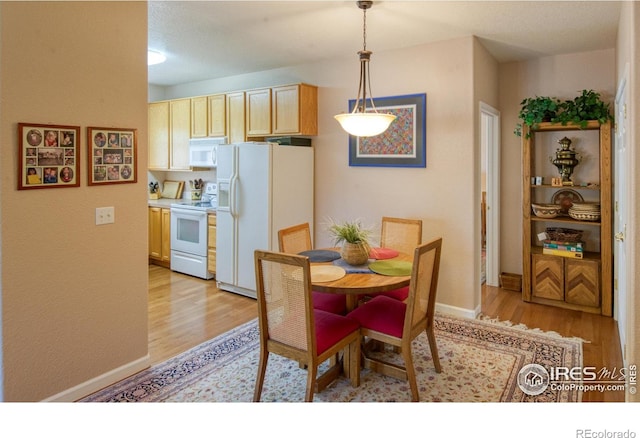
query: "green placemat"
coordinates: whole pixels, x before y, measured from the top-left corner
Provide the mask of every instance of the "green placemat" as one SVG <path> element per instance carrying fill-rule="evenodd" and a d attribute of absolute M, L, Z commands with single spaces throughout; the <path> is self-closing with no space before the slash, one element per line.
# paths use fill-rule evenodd
<path fill-rule="evenodd" d="M 376 273 L 383 275 L 394 276 L 407 276 L 411 275 L 412 263 L 407 261 L 388 260 L 379 261 L 373 262 L 369 264 L 369 269 Z"/>

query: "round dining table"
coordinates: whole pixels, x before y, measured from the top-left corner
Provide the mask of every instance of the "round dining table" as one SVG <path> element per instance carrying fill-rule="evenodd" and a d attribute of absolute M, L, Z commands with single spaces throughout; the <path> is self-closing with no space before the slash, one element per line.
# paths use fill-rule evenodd
<path fill-rule="evenodd" d="M 318 282 L 312 281 L 313 290 L 321 292 L 346 295 L 346 301 L 347 313 L 357 307 L 359 299 L 364 295 L 371 296 L 383 292 L 394 290 L 409 285 L 411 276 L 400 276 L 384 275 L 372 272 L 363 273 L 359 272 L 347 272 L 343 277 L 336 280 Z M 411 262 L 413 258 L 410 254 L 400 253 L 390 260 L 405 261 Z M 310 266 L 319 265 L 331 265 L 332 262 L 314 263 Z M 328 248 L 326 249 L 339 252 L 339 248 Z"/>

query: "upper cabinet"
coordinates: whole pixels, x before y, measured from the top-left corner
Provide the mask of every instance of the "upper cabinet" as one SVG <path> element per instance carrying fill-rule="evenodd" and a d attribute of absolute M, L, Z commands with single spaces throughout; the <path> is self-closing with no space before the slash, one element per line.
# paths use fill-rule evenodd
<path fill-rule="evenodd" d="M 191 138 L 210 137 L 222 137 L 226 135 L 226 98 L 224 94 L 218 95 L 191 97 Z"/>
<path fill-rule="evenodd" d="M 226 135 L 226 96 L 223 94 L 217 95 L 207 96 L 208 108 L 207 120 L 208 122 L 208 136 L 213 137 L 222 137 Z"/>
<path fill-rule="evenodd" d="M 189 159 L 189 141 L 191 137 L 191 99 L 179 99 L 170 101 L 170 117 L 169 170 L 190 170 Z"/>
<path fill-rule="evenodd" d="M 191 130 L 191 99 L 179 99 L 175 100 L 156 102 L 149 104 L 149 139 L 148 166 L 149 170 L 189 170 L 188 147 Z"/>
<path fill-rule="evenodd" d="M 191 138 L 206 137 L 208 132 L 208 101 L 206 96 L 197 97 L 191 98 Z"/>
<path fill-rule="evenodd" d="M 246 138 L 245 133 L 245 92 L 237 92 L 235 93 L 226 94 L 226 107 L 227 127 L 228 139 L 229 143 L 235 143 L 244 142 Z"/>
<path fill-rule="evenodd" d="M 317 87 L 305 84 L 297 84 L 288 86 L 274 87 L 272 90 L 272 134 L 279 134 L 317 135 L 318 128 L 317 117 Z"/>
<path fill-rule="evenodd" d="M 306 84 L 291 85 L 274 87 L 266 89 L 252 90 L 246 92 L 246 106 L 247 116 L 246 137 L 262 137 L 270 135 L 317 135 L 317 87 Z"/>
<path fill-rule="evenodd" d="M 305 84 L 290 85 L 171 100 L 149 103 L 149 142 L 148 165 L 149 170 L 191 170 L 189 163 L 189 138 L 214 137 L 227 137 L 228 143 L 238 143 L 250 140 L 261 140 L 268 136 L 293 135 L 314 136 L 318 134 L 317 111 L 317 100 L 318 90 L 316 86 Z"/>
<path fill-rule="evenodd" d="M 169 166 L 169 101 L 149 103 L 148 115 L 149 131 L 148 156 L 148 168 L 151 170 L 166 170 Z"/>
<path fill-rule="evenodd" d="M 247 113 L 246 122 L 246 137 L 271 135 L 271 89 L 262 89 L 260 90 L 251 90 L 246 92 L 246 109 Z"/>

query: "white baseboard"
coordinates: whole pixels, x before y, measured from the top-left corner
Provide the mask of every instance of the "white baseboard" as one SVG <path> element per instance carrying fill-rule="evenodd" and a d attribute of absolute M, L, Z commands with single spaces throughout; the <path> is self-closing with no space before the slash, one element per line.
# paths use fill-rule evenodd
<path fill-rule="evenodd" d="M 73 402 L 89 395 L 101 389 L 111 385 L 142 370 L 147 369 L 150 365 L 150 357 L 147 355 L 141 358 L 82 383 L 45 399 L 41 402 Z"/>
<path fill-rule="evenodd" d="M 481 309 L 480 305 L 474 309 L 467 309 L 454 306 L 446 305 L 447 304 L 436 303 L 435 307 L 436 311 L 441 313 L 459 317 L 466 318 L 475 319 L 480 313 Z"/>

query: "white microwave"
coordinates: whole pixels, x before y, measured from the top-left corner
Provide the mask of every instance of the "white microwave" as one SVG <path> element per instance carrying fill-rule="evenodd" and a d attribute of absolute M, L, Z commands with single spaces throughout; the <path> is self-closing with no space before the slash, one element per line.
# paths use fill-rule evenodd
<path fill-rule="evenodd" d="M 224 144 L 228 141 L 226 137 L 208 137 L 204 138 L 194 138 L 189 141 L 189 164 L 191 167 L 212 168 L 217 166 L 217 146 L 220 144 Z"/>

